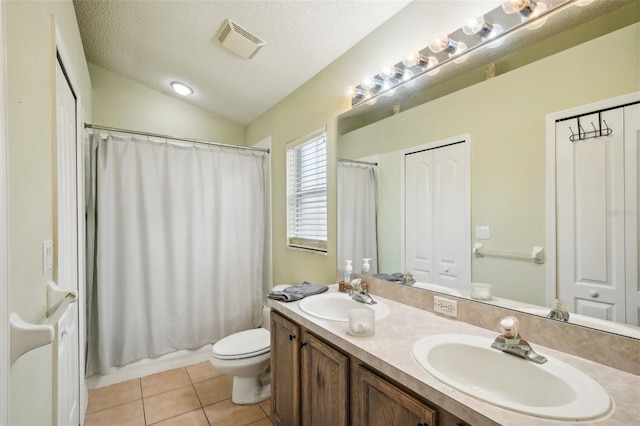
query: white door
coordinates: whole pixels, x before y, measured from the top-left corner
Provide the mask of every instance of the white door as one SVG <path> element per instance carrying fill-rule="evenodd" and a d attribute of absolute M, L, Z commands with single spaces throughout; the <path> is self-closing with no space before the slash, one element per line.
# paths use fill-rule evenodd
<path fill-rule="evenodd" d="M 467 289 L 469 285 L 469 259 L 467 223 L 468 215 L 466 148 L 463 142 L 405 155 L 405 262 L 406 270 L 413 273 L 417 282 L 433 283 L 453 288 Z"/>
<path fill-rule="evenodd" d="M 469 238 L 466 232 L 467 227 L 465 223 L 467 215 L 466 176 L 465 146 L 462 142 L 433 150 L 434 162 L 434 199 L 433 203 L 434 213 L 434 259 L 436 263 L 436 284 L 461 289 L 468 289 L 467 274 L 469 254 L 466 242 Z"/>
<path fill-rule="evenodd" d="M 614 132 L 608 136 L 570 142 L 571 127 L 574 133 L 578 131 L 577 118 L 556 123 L 556 181 L 557 235 L 557 275 L 558 297 L 570 305 L 574 312 L 602 319 L 625 322 L 625 188 L 625 171 L 624 112 L 622 108 L 602 112 L 602 119 Z M 593 130 L 591 123 L 598 127 L 598 113 L 580 117 L 580 122 L 585 131 Z"/>
<path fill-rule="evenodd" d="M 413 273 L 415 278 L 418 282 L 435 283 L 433 252 L 434 231 L 433 226 L 433 151 L 429 150 L 405 156 L 405 263 L 406 271 Z"/>
<path fill-rule="evenodd" d="M 57 124 L 57 273 L 57 284 L 64 289 L 78 291 L 78 240 L 77 221 L 76 148 L 76 98 L 58 61 L 56 74 Z M 57 383 L 54 383 L 54 408 L 56 412 L 55 418 L 58 425 L 79 425 L 79 395 L 80 379 L 79 375 L 78 318 L 78 303 L 72 303 L 59 322 L 57 338 L 58 353 L 54 358 L 54 369 L 57 369 Z"/>
<path fill-rule="evenodd" d="M 640 104 L 624 107 L 625 131 L 624 135 L 625 145 L 625 215 L 626 257 L 626 324 L 640 325 L 640 228 L 640 136 Z"/>

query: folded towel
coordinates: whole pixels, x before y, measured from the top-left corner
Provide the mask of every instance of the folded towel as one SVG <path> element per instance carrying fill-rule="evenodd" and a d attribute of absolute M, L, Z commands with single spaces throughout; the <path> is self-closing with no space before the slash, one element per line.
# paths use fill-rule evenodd
<path fill-rule="evenodd" d="M 393 274 L 384 273 L 374 274 L 373 277 L 377 279 L 394 282 L 402 282 L 404 277 L 404 274 L 400 272 L 396 273 L 391 273 Z"/>
<path fill-rule="evenodd" d="M 268 294 L 268 298 L 275 300 L 286 302 L 295 301 L 304 298 L 304 297 L 322 293 L 328 290 L 328 286 L 325 285 L 315 284 L 304 281 L 300 284 L 288 287 L 280 291 L 272 291 Z"/>

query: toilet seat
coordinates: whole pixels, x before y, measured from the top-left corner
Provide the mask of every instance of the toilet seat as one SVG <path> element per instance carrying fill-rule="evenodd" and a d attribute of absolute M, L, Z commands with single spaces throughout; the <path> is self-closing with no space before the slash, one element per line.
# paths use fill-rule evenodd
<path fill-rule="evenodd" d="M 212 348 L 212 356 L 219 359 L 241 359 L 250 358 L 270 352 L 270 334 L 268 330 L 261 328 L 257 328 L 236 333 L 226 337 L 215 343 Z"/>

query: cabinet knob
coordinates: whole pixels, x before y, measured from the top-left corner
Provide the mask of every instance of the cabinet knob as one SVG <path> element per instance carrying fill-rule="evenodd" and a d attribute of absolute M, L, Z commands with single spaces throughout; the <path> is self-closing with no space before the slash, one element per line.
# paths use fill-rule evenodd
<path fill-rule="evenodd" d="M 289 340 L 291 341 L 295 339 L 296 337 L 295 335 L 291 334 L 289 336 Z"/>
<path fill-rule="evenodd" d="M 589 295 L 593 298 L 597 298 L 599 295 L 597 291 L 593 290 L 591 291 L 590 291 Z"/>
<path fill-rule="evenodd" d="M 301 342 L 300 344 L 300 348 L 304 348 L 307 344 L 306 342 Z"/>

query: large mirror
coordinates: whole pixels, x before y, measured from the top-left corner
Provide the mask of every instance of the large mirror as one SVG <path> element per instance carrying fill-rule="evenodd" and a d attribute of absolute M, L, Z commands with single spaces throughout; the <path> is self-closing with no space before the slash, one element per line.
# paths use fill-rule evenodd
<path fill-rule="evenodd" d="M 435 282 L 464 296 L 470 296 L 468 282 L 492 284 L 490 302 L 543 315 L 549 312 L 550 296 L 555 290 L 549 286 L 549 274 L 555 274 L 555 265 L 548 263 L 544 250 L 548 251 L 548 190 L 547 115 L 640 91 L 640 31 L 638 2 L 618 2 L 620 7 L 572 28 L 570 18 L 565 31 L 514 52 L 506 50 L 504 58 L 491 57 L 497 74 L 478 78 L 478 68 L 448 81 L 442 78 L 439 84 L 421 89 L 419 97 L 407 90 L 376 104 L 357 107 L 339 117 L 338 158 L 342 159 L 338 167 L 338 247 L 344 238 L 358 238 L 340 227 L 340 217 L 358 216 L 342 208 L 340 195 L 345 179 L 339 172 L 342 166 L 372 170 L 377 179 L 376 254 L 338 253 L 338 268 L 344 268 L 342 257 L 353 258 L 355 272 L 360 272 L 361 257 L 374 257 L 374 272 L 390 274 L 407 271 L 408 257 L 405 230 L 409 220 L 405 208 L 407 155 L 461 142 L 465 146 L 461 159 L 467 162 L 468 181 L 466 210 L 468 224 L 462 245 L 469 275 L 466 287 Z M 608 321 L 578 322 L 579 315 L 571 315 L 579 324 L 637 338 L 640 334 L 637 307 L 626 314 L 626 324 L 616 324 L 616 316 L 609 312 Z M 482 244 L 482 250 L 499 254 L 515 254 L 511 257 L 474 256 L 471 251 L 475 244 Z M 527 260 L 534 247 L 542 248 L 540 263 Z M 638 296 L 638 274 L 633 282 L 626 283 L 635 290 L 625 292 L 628 298 Z M 638 221 L 637 210 L 625 210 L 626 219 Z M 575 311 L 574 300 L 566 300 L 569 312 Z M 351 202 L 349 209 L 361 206 L 361 202 Z M 353 160 L 376 165 L 349 163 Z M 623 304 L 612 309 L 625 309 Z"/>

